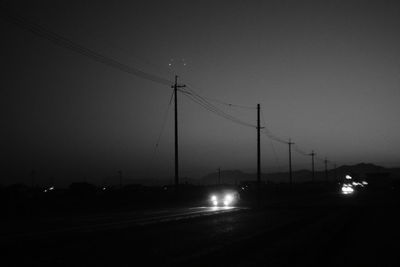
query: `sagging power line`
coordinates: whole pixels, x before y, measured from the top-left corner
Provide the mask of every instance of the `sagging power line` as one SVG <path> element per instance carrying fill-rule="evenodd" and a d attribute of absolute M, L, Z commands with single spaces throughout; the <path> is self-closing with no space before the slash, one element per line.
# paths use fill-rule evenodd
<path fill-rule="evenodd" d="M 10 13 L 12 12 L 3 11 L 4 16 L 8 21 L 21 28 L 29 31 L 40 37 L 44 38 L 50 41 L 59 46 L 66 48 L 89 58 L 93 60 L 132 75 L 157 83 L 164 85 L 170 85 L 172 81 L 158 76 L 127 65 L 118 61 L 118 60 L 112 58 L 104 55 L 86 47 L 71 40 L 40 25 L 15 14 Z"/>
<path fill-rule="evenodd" d="M 211 103 L 203 97 L 201 96 L 192 89 L 189 87 L 186 88 L 189 90 L 180 90 L 186 97 L 195 103 L 199 105 L 210 112 L 233 122 L 247 127 L 256 128 L 256 126 L 250 123 L 244 121 L 236 117 L 225 112 Z"/>
<path fill-rule="evenodd" d="M 170 85 L 171 81 L 162 77 L 152 74 L 122 63 L 117 60 L 97 52 L 73 41 L 36 23 L 35 23 L 13 13 L 8 10 L 4 9 L 2 13 L 7 20 L 21 28 L 29 31 L 40 37 L 47 39 L 55 44 L 85 56 L 95 61 L 129 74 L 136 76 L 143 79 L 164 85 Z M 187 90 L 181 90 L 175 81 L 175 110 L 177 107 L 177 93 L 178 91 L 182 93 L 188 98 L 205 109 L 223 118 L 235 123 L 248 127 L 255 128 L 262 131 L 269 139 L 284 144 L 289 144 L 290 156 L 289 155 L 290 175 L 290 181 L 292 181 L 291 170 L 291 143 L 273 134 L 266 126 L 265 120 L 263 117 L 264 126 L 262 127 L 254 125 L 225 112 L 210 102 L 218 103 L 230 107 L 249 109 L 256 109 L 255 107 L 229 103 L 228 102 L 206 97 L 200 95 L 192 88 L 187 88 Z M 312 165 L 313 179 L 314 181 L 314 157 L 315 153 L 307 154 L 296 146 L 294 146 L 294 150 L 301 155 L 313 155 L 312 159 L 313 163 Z M 176 172 L 175 179 L 179 180 L 177 168 L 179 167 L 175 166 Z M 177 117 L 175 117 L 176 126 L 177 128 Z M 315 158 L 319 160 L 324 161 L 324 159 Z M 158 137 L 157 146 L 159 139 Z"/>

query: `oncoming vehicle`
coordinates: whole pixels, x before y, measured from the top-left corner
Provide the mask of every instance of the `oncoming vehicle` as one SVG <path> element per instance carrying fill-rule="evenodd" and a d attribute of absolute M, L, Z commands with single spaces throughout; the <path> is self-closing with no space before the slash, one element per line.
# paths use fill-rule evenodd
<path fill-rule="evenodd" d="M 348 194 L 352 194 L 354 191 L 352 182 L 353 178 L 353 177 L 347 174 L 346 176 L 345 174 L 345 179 L 342 185 L 341 189 L 342 193 L 347 195 Z"/>
<path fill-rule="evenodd" d="M 354 190 L 352 184 L 343 184 L 343 185 L 341 189 L 343 194 L 350 194 L 354 192 Z"/>
<path fill-rule="evenodd" d="M 368 184 L 368 182 L 362 179 L 358 178 L 354 178 L 353 175 L 351 175 L 347 174 L 342 184 L 341 190 L 343 194 L 351 194 L 355 192 L 356 188 L 363 188 L 367 186 Z"/>
<path fill-rule="evenodd" d="M 218 190 L 220 191 L 213 192 L 209 197 L 209 202 L 211 206 L 218 207 L 227 207 L 232 206 L 238 203 L 240 197 L 239 193 L 235 190 Z"/>

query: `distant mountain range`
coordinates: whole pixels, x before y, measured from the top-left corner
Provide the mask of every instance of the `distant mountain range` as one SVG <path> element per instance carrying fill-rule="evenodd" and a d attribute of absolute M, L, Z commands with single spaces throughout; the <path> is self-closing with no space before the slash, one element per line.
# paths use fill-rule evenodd
<path fill-rule="evenodd" d="M 347 174 L 353 174 L 368 178 L 374 177 L 374 179 L 383 177 L 398 178 L 400 179 L 400 168 L 389 168 L 367 163 L 362 163 L 349 166 L 345 165 L 334 169 L 328 169 L 328 179 L 331 181 L 337 180 Z M 243 181 L 256 181 L 256 173 L 247 173 L 240 170 L 221 170 L 221 176 L 220 180 L 221 184 L 239 184 Z M 124 177 L 123 181 L 123 185 L 130 185 L 134 184 L 139 185 L 155 186 L 172 185 L 174 180 L 172 176 L 168 179 L 164 178 L 138 178 Z M 218 172 L 214 172 L 208 174 L 201 178 L 184 177 L 180 177 L 180 184 L 199 185 L 209 185 L 218 184 Z M 263 183 L 289 183 L 289 172 L 277 172 L 275 173 L 261 173 L 261 179 Z M 293 183 L 302 183 L 311 181 L 312 177 L 311 170 L 298 170 L 293 172 Z M 97 185 L 104 186 L 114 186 L 118 187 L 118 178 L 108 179 L 107 182 L 98 183 Z M 315 172 L 315 181 L 326 181 L 325 171 L 319 170 Z M 49 183 L 45 183 L 38 181 L 39 186 L 49 185 Z M 69 182 L 64 185 L 60 185 L 68 188 Z M 8 185 L 12 183 L 4 183 Z"/>
<path fill-rule="evenodd" d="M 328 180 L 333 181 L 342 177 L 347 174 L 352 174 L 367 178 L 370 177 L 374 177 L 378 176 L 383 177 L 400 178 L 400 168 L 387 168 L 367 163 L 362 163 L 349 166 L 347 165 L 341 166 L 335 169 L 328 169 Z M 220 179 L 222 184 L 238 184 L 242 181 L 256 181 L 256 173 L 245 173 L 239 170 L 222 170 Z M 289 181 L 289 172 L 280 172 L 278 173 L 262 173 L 261 180 L 266 183 L 270 182 L 275 183 L 285 183 Z M 296 183 L 301 183 L 311 181 L 312 177 L 312 173 L 311 170 L 298 170 L 292 172 L 293 182 Z M 218 172 L 211 173 L 203 177 L 201 183 L 204 184 L 218 184 Z M 325 171 L 315 171 L 315 181 L 325 181 L 326 179 Z"/>

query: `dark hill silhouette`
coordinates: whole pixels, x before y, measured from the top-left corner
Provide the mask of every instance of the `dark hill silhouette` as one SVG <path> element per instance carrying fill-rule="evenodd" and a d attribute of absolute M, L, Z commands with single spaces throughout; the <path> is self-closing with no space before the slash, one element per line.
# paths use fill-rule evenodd
<path fill-rule="evenodd" d="M 337 168 L 328 170 L 328 181 L 335 181 L 347 174 L 353 174 L 362 177 L 372 178 L 379 177 L 389 177 L 395 178 L 400 177 L 400 168 L 387 168 L 369 163 L 361 163 L 354 165 L 344 165 Z M 221 173 L 221 184 L 238 184 L 243 181 L 252 181 L 256 180 L 256 173 L 246 173 L 239 170 L 223 170 Z M 288 172 L 280 172 L 278 173 L 262 173 L 261 178 L 264 183 L 287 183 L 289 180 L 289 176 Z M 312 174 L 310 170 L 306 170 L 302 169 L 302 170 L 293 171 L 293 181 L 296 183 L 302 183 L 311 181 Z M 218 184 L 218 172 L 214 172 L 206 175 L 202 179 L 203 184 Z M 325 181 L 326 179 L 325 173 L 323 170 L 315 171 L 315 181 Z"/>

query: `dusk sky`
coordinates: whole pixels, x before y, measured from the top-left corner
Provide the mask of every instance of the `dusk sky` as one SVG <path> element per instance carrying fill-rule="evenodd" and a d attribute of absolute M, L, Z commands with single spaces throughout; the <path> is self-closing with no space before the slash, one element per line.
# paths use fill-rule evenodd
<path fill-rule="evenodd" d="M 327 158 L 338 165 L 366 162 L 388 167 L 400 166 L 400 126 L 398 117 L 400 112 L 400 5 L 397 1 L 280 1 L 10 1 L 6 4 L 9 14 L 14 14 L 100 54 L 132 67 L 173 82 L 176 73 L 180 82 L 225 112 L 249 124 L 256 125 L 256 104 L 260 104 L 267 129 L 283 140 L 292 139 L 301 150 L 309 154 L 313 149 L 320 159 Z M 169 107 L 172 91 L 170 86 L 139 77 L 101 63 L 35 34 L 6 18 L 0 20 L 2 40 L 1 58 L 2 158 L 3 165 L 0 183 L 27 182 L 33 169 L 44 182 L 52 178 L 62 184 L 84 180 L 98 184 L 113 178 L 120 169 L 127 178 L 159 178 L 172 180 L 174 173 L 173 101 Z M 238 124 L 210 112 L 179 92 L 180 173 L 182 177 L 198 178 L 217 169 L 236 169 L 256 173 L 256 129 Z M 288 146 L 261 135 L 261 172 L 287 171 Z M 310 169 L 311 158 L 293 151 L 293 169 Z M 316 169 L 323 170 L 323 161 L 317 160 Z M 220 102 L 235 104 L 229 107 Z"/>

